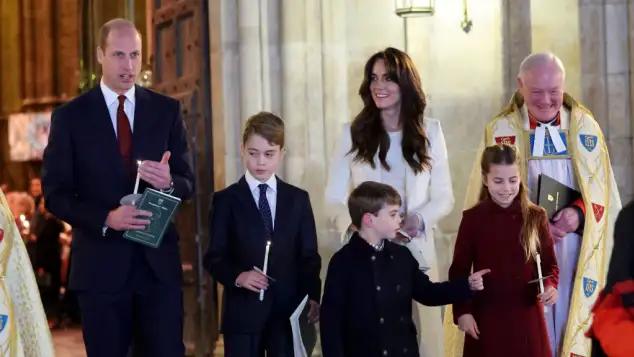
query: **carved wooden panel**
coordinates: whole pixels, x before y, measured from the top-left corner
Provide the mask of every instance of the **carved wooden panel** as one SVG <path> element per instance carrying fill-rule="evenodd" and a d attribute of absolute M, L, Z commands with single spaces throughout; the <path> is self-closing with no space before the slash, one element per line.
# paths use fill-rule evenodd
<path fill-rule="evenodd" d="M 0 46 L 3 50 L 0 54 L 0 120 L 6 119 L 8 114 L 27 111 L 47 110 L 59 103 L 71 99 L 77 94 L 78 82 L 78 6 L 79 0 L 16 0 L 12 1 L 0 1 Z M 8 144 L 7 121 L 0 124 L 0 143 L 4 143 L 0 150 L 0 181 L 8 184 L 14 189 L 26 189 L 30 177 L 39 175 L 39 162 L 10 162 Z"/>
<path fill-rule="evenodd" d="M 79 75 L 79 41 L 78 37 L 79 23 L 79 0 L 21 0 L 21 19 L 20 23 L 22 48 L 21 55 L 24 68 L 22 72 L 22 110 L 26 111 L 47 109 L 72 98 L 77 94 Z"/>
<path fill-rule="evenodd" d="M 22 80 L 21 76 L 23 65 L 21 58 L 20 17 L 21 11 L 20 3 L 16 1 L 0 1 L 0 45 L 2 49 L 0 52 L 0 118 L 4 115 L 12 112 L 19 111 L 21 107 L 22 89 Z"/>
<path fill-rule="evenodd" d="M 181 253 L 184 266 L 191 265 L 192 271 L 184 271 L 185 280 L 192 284 L 185 287 L 185 341 L 188 346 L 195 346 L 197 357 L 213 352 L 214 344 L 218 334 L 213 288 L 215 284 L 210 283 L 208 275 L 200 272 L 198 262 L 204 252 L 208 238 L 208 212 L 213 185 L 211 143 L 210 98 L 209 87 L 208 58 L 209 53 L 207 16 L 207 0 L 154 0 L 152 11 L 154 25 L 152 39 L 154 61 L 153 78 L 153 89 L 180 100 L 188 130 L 189 143 L 192 150 L 196 176 L 196 192 L 192 200 L 184 204 L 177 218 L 177 223 L 181 237 Z"/>
<path fill-rule="evenodd" d="M 23 103 L 27 104 L 36 102 L 35 82 L 36 74 L 35 41 L 35 6 L 36 0 L 22 0 L 22 19 L 21 23 L 22 37 L 22 60 L 24 67 L 22 72 L 23 78 L 23 96 L 22 94 Z"/>
<path fill-rule="evenodd" d="M 51 15 L 55 14 L 54 7 L 54 0 L 38 0 L 32 3 L 34 7 L 33 10 L 34 17 L 33 21 L 34 47 L 34 57 L 30 59 L 34 64 L 35 70 L 34 87 L 34 100 L 39 104 L 52 104 L 57 102 L 56 94 L 54 91 L 55 86 L 54 55 L 55 52 L 54 41 L 55 28 L 53 27 L 54 19 Z M 30 103 L 25 102 L 25 105 Z"/>
<path fill-rule="evenodd" d="M 77 94 L 80 76 L 79 67 L 79 0 L 57 0 L 57 13 L 58 15 L 55 19 L 56 34 L 55 39 L 56 61 L 56 85 L 55 92 L 60 101 L 66 101 L 71 99 Z"/>

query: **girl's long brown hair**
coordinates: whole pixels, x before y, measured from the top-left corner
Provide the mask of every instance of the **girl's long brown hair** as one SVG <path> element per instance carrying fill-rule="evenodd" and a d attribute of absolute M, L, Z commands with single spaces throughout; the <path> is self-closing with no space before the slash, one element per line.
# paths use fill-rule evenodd
<path fill-rule="evenodd" d="M 527 261 L 538 253 L 540 244 L 538 233 L 541 222 L 541 218 L 538 207 L 529 200 L 528 193 L 524 182 L 520 182 L 518 195 L 520 200 L 523 224 L 520 236 L 525 255 Z M 480 192 L 479 201 L 491 199 L 489 191 L 485 184 L 486 176 L 490 171 L 491 165 L 520 165 L 520 160 L 518 151 L 515 146 L 503 144 L 485 147 L 481 160 L 482 184 Z"/>
<path fill-rule="evenodd" d="M 370 88 L 374 64 L 379 60 L 384 61 L 388 76 L 393 81 L 401 88 L 401 102 L 400 119 L 403 135 L 401 144 L 403 157 L 416 174 L 431 168 L 431 159 L 429 155 L 429 142 L 424 127 L 424 110 L 426 106 L 425 96 L 423 92 L 420 78 L 414 66 L 413 62 L 407 54 L 395 48 L 388 48 L 383 51 L 376 53 L 367 61 L 364 71 L 364 78 L 359 90 L 359 94 L 364 102 L 364 107 L 351 124 L 351 133 L 352 145 L 348 154 L 354 154 L 354 160 L 370 164 L 372 168 L 375 168 L 374 158 L 378 150 L 378 156 L 382 167 L 389 171 L 391 166 L 385 161 L 390 142 L 389 136 L 384 128 L 380 114 L 380 110 L 375 105 Z"/>

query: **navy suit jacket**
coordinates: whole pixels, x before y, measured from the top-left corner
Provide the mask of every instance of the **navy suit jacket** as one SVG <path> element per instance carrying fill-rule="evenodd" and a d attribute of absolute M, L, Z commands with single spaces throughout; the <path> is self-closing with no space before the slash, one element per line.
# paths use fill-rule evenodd
<path fill-rule="evenodd" d="M 108 213 L 120 206 L 119 202 L 122 197 L 133 192 L 135 177 L 126 173 L 114 129 L 101 88 L 97 86 L 86 93 L 55 109 L 52 114 L 49 140 L 43 156 L 42 183 L 46 207 L 53 215 L 73 226 L 72 257 L 70 279 L 70 288 L 76 290 L 103 291 L 117 291 L 125 284 L 130 273 L 133 249 L 142 249 L 157 278 L 166 284 L 181 284 L 182 274 L 177 233 L 173 222 L 169 227 L 159 248 L 135 247 L 136 243 L 123 238 L 123 232 L 107 229 L 104 236 L 103 230 Z M 135 108 L 132 144 L 132 159 L 159 161 L 166 150 L 171 152 L 169 163 L 174 186 L 173 195 L 185 200 L 192 194 L 193 174 L 185 127 L 178 101 L 150 90 L 137 86 L 135 90 Z M 139 192 L 150 186 L 141 179 Z"/>
<path fill-rule="evenodd" d="M 204 259 L 204 266 L 215 279 L 224 285 L 222 329 L 224 333 L 255 333 L 261 331 L 269 318 L 280 319 L 287 322 L 292 313 L 307 294 L 310 300 L 320 302 L 321 282 L 320 278 L 321 260 L 318 252 L 315 222 L 308 193 L 277 178 L 277 191 L 276 212 L 274 220 L 274 232 L 271 238 L 267 275 L 276 280 L 269 285 L 264 295 L 264 301 L 259 301 L 259 294 L 243 288 L 236 287 L 235 282 L 241 272 L 252 270 L 254 266 L 263 269 L 267 236 L 262 217 L 244 176 L 238 182 L 214 194 L 210 215 L 211 242 Z"/>

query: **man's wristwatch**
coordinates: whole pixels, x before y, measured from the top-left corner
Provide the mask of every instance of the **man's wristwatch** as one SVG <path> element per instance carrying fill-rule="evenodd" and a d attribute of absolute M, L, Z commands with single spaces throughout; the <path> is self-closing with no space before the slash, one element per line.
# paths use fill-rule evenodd
<path fill-rule="evenodd" d="M 173 193 L 174 189 L 174 183 L 172 180 L 170 183 L 170 187 L 167 189 L 160 189 L 161 192 L 166 194 L 171 195 Z"/>

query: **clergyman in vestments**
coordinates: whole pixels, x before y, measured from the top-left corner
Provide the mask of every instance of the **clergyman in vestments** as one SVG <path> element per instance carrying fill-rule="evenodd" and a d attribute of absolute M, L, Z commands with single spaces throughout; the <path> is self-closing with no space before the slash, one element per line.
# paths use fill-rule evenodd
<path fill-rule="evenodd" d="M 551 53 L 533 53 L 522 62 L 517 80 L 519 88 L 506 108 L 487 125 L 483 143 L 478 155 L 478 163 L 484 146 L 500 143 L 515 144 L 521 155 L 523 181 L 528 183 L 531 199 L 536 200 L 538 179 L 540 174 L 544 174 L 580 192 L 582 197 L 556 214 L 552 219 L 550 228 L 559 267 L 559 297 L 557 303 L 551 308 L 546 309 L 545 315 L 553 356 L 590 356 L 591 342 L 584 334 L 592 306 L 605 281 L 606 268 L 613 245 L 612 232 L 616 216 L 622 206 L 609 158 L 607 146 L 600 128 L 590 111 L 564 91 L 565 69 L 561 60 Z M 453 323 L 453 315 L 450 308 L 445 315 L 445 357 L 461 357 L 465 336 Z M 475 205 L 482 178 L 480 170 L 476 165 L 471 174 L 465 202 L 465 208 Z"/>
<path fill-rule="evenodd" d="M 0 190 L 0 356 L 15 357 L 55 357 L 52 339 L 32 268 L 25 246 L 10 210 L 4 194 Z"/>

